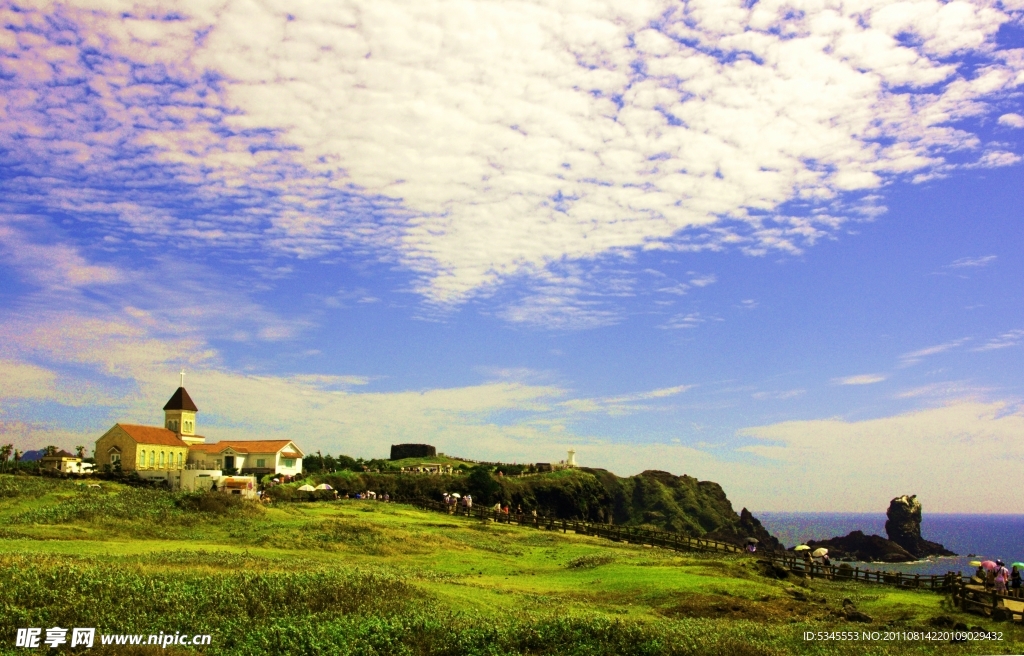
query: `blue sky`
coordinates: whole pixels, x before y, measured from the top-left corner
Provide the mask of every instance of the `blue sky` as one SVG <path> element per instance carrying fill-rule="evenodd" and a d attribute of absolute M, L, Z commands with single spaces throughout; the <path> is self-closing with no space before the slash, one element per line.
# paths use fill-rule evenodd
<path fill-rule="evenodd" d="M 382 458 L 391 443 L 426 440 L 445 452 L 480 459 L 556 461 L 573 445 L 581 463 L 627 474 L 656 468 L 721 482 L 736 504 L 764 510 L 880 511 L 894 495 L 916 493 L 932 511 L 1019 512 L 1012 471 L 1024 453 L 1024 297 L 1021 154 L 1024 150 L 1024 10 L 1019 2 L 542 2 L 308 3 L 0 4 L 0 439 L 22 446 L 90 444 L 116 420 L 155 424 L 184 367 L 203 433 L 212 439 L 290 436 L 306 449 Z"/>

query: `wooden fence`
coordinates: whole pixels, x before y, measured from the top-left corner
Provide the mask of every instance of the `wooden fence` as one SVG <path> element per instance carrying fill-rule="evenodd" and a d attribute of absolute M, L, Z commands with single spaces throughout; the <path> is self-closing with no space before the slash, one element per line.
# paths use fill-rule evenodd
<path fill-rule="evenodd" d="M 964 611 L 989 616 L 996 620 L 1001 615 L 1003 620 L 1017 622 L 1024 622 L 1024 602 L 1019 598 L 1000 595 L 993 591 L 987 590 L 981 585 L 972 585 L 961 581 L 954 583 L 951 587 L 953 604 Z"/>

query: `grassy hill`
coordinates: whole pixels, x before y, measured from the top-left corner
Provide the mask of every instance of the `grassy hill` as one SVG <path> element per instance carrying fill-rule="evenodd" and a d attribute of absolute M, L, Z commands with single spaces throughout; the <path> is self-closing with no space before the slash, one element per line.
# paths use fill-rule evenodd
<path fill-rule="evenodd" d="M 439 500 L 443 492 L 470 493 L 478 504 L 490 505 L 497 502 L 564 519 L 578 519 L 668 530 L 692 537 L 706 536 L 742 544 L 745 537 L 756 537 L 764 547 L 779 545 L 749 514 L 737 514 L 721 486 L 716 483 L 659 471 L 648 471 L 625 479 L 603 469 L 580 468 L 523 476 L 500 476 L 495 473 L 509 467 L 472 467 L 456 475 L 414 476 L 389 473 L 344 472 L 313 475 L 316 483 L 326 482 L 344 494 L 368 490 L 387 493 L 400 500 L 424 499 Z M 287 487 L 276 489 L 274 493 L 287 500 L 292 494 Z"/>
<path fill-rule="evenodd" d="M 908 641 L 873 645 L 871 653 L 1004 653 L 1022 650 L 1023 630 L 950 612 L 939 595 L 863 585 L 816 582 L 807 587 L 762 576 L 754 560 L 740 556 L 687 555 L 570 534 L 490 524 L 373 501 L 282 503 L 265 510 L 218 495 L 185 496 L 105 482 L 99 490 L 53 479 L 0 475 L 0 653 L 13 653 L 13 635 L 19 627 L 95 627 L 101 632 L 150 634 L 163 631 L 213 634 L 207 654 L 650 654 L 863 654 L 864 644 L 803 641 L 803 631 L 897 630 L 928 629 L 928 620 L 943 613 L 1004 632 L 1002 643 L 942 645 Z M 833 615 L 847 597 L 876 620 L 870 625 L 853 625 Z M 186 653 L 182 648 L 96 648 L 86 653 Z"/>

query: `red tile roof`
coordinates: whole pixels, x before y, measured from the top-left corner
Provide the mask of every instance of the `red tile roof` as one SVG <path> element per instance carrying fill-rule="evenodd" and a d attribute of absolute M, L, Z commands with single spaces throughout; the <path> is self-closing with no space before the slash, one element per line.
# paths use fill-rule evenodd
<path fill-rule="evenodd" d="M 119 427 L 126 433 L 136 442 L 142 444 L 158 445 L 182 447 L 187 447 L 188 445 L 180 439 L 176 433 L 165 428 L 148 426 L 135 425 L 119 423 L 115 425 Z"/>
<path fill-rule="evenodd" d="M 219 453 L 229 448 L 241 453 L 275 453 L 290 445 L 295 448 L 291 440 L 270 440 L 236 441 L 223 441 L 213 444 L 198 444 L 190 448 L 207 453 Z M 286 457 L 302 457 L 301 453 L 294 454 L 281 454 Z"/>

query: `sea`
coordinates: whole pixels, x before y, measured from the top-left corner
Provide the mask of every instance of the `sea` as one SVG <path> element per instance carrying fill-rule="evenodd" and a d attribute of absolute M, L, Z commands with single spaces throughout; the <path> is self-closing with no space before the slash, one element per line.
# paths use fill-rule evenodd
<path fill-rule="evenodd" d="M 954 557 L 937 557 L 910 563 L 851 563 L 851 565 L 873 570 L 898 571 L 913 574 L 944 574 L 950 571 L 958 571 L 968 576 L 977 569 L 967 563 L 972 560 L 1002 560 L 1009 566 L 1014 562 L 1024 562 L 1024 514 L 946 514 L 930 513 L 922 517 L 922 538 L 941 544 L 959 555 Z M 818 540 L 844 536 L 854 530 L 885 537 L 885 513 L 802 513 L 765 511 L 753 513 L 762 523 L 768 531 L 789 548 L 810 540 Z"/>

